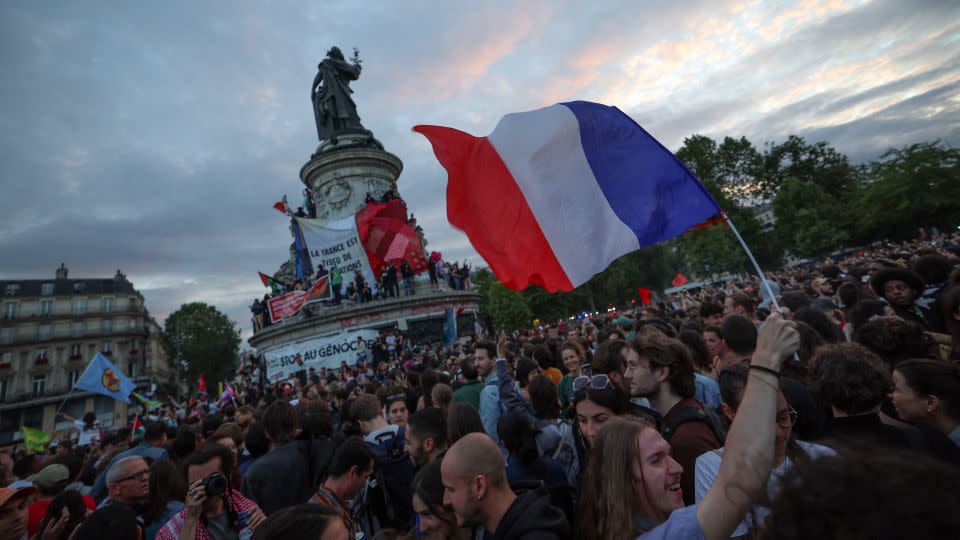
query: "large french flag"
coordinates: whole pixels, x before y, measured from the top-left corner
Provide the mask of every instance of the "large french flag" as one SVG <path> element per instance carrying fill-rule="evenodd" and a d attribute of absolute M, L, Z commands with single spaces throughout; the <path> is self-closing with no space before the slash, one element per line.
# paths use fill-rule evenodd
<path fill-rule="evenodd" d="M 620 109 L 590 102 L 576 101 L 504 116 L 490 135 L 480 138 L 449 127 L 419 125 L 412 128 L 430 140 L 436 156 L 448 173 L 447 212 L 450 223 L 464 232 L 504 286 L 520 290 L 533 283 L 549 291 L 570 290 L 582 284 L 624 254 L 676 236 L 716 214 L 721 209 L 697 178 L 668 150 Z"/>

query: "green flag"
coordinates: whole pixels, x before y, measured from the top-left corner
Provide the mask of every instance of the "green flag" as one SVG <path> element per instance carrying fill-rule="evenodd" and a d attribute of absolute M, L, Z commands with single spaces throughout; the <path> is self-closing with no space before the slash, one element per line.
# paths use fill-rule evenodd
<path fill-rule="evenodd" d="M 44 444 L 50 441 L 50 435 L 38 429 L 22 426 L 21 431 L 25 447 L 29 450 L 33 452 L 41 453 L 45 451 Z"/>
<path fill-rule="evenodd" d="M 269 287 L 274 293 L 282 293 L 285 287 L 284 284 L 278 281 L 272 277 L 265 274 L 259 271 L 258 273 L 262 282 L 265 287 Z"/>

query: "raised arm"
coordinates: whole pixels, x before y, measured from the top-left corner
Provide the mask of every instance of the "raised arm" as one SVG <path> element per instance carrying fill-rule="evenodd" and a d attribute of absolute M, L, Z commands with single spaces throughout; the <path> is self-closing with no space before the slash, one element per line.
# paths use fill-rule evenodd
<path fill-rule="evenodd" d="M 509 373 L 506 357 L 507 349 L 507 338 L 505 333 L 501 332 L 497 344 L 497 356 L 496 365 L 498 380 L 498 387 L 500 400 L 507 410 L 517 411 L 524 414 L 531 423 L 536 427 L 541 427 L 546 423 L 537 418 L 533 413 L 532 405 L 522 396 L 516 390 L 516 385 Z"/>
<path fill-rule="evenodd" d="M 748 381 L 742 401 L 728 435 L 717 479 L 697 507 L 697 518 L 706 539 L 726 540 L 764 491 L 773 465 L 776 412 L 779 389 L 779 378 L 766 370 L 778 372 L 784 360 L 799 348 L 799 335 L 792 322 L 784 320 L 781 315 L 774 313 L 766 319 L 759 333 L 757 348 L 752 359 Z"/>

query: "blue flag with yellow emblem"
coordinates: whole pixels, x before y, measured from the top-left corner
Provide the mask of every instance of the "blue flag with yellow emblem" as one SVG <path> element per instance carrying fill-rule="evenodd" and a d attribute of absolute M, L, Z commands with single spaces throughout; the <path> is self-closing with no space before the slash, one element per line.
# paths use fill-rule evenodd
<path fill-rule="evenodd" d="M 123 373 L 101 353 L 97 353 L 75 385 L 74 389 L 87 391 L 96 393 L 122 401 L 130 404 L 129 394 L 136 389 L 135 383 Z"/>

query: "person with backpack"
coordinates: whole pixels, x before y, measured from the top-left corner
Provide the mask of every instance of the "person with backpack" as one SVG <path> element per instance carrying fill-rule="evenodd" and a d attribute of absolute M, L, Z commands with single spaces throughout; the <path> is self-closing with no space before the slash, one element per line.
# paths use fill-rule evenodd
<path fill-rule="evenodd" d="M 308 502 L 326 507 L 338 513 L 343 521 L 351 538 L 358 538 L 360 530 L 349 503 L 360 493 L 374 469 L 374 455 L 363 440 L 351 438 L 342 443 L 335 452 L 329 468 L 329 475 Z"/>
<path fill-rule="evenodd" d="M 779 489 L 780 480 L 793 466 L 799 462 L 837 454 L 833 450 L 825 446 L 796 440 L 792 429 L 797 420 L 797 413 L 788 403 L 782 389 L 777 398 L 775 437 L 773 467 L 767 486 L 767 492 L 772 498 Z M 725 416 L 733 423 L 749 378 L 749 364 L 733 364 L 720 372 L 719 378 L 722 401 L 721 408 Z M 696 461 L 695 472 L 695 499 L 699 503 L 716 481 L 721 466 L 724 448 L 720 448 L 701 455 Z M 745 536 L 755 529 L 755 523 L 762 523 L 769 511 L 764 507 L 754 506 L 753 510 L 738 526 L 732 536 Z"/>
<path fill-rule="evenodd" d="M 332 440 L 327 437 L 319 437 L 308 440 L 296 440 L 300 427 L 300 418 L 297 410 L 286 401 L 279 400 L 270 405 L 264 412 L 262 421 L 268 438 L 273 445 L 272 449 L 250 466 L 243 478 L 241 490 L 244 495 L 253 501 L 268 515 L 287 507 L 303 503 L 314 494 L 333 455 L 335 446 Z"/>
<path fill-rule="evenodd" d="M 517 385 L 508 372 L 506 359 L 500 357 L 496 362 L 499 395 L 506 410 L 523 415 L 535 429 L 536 443 L 540 456 L 554 460 L 559 464 L 569 487 L 575 490 L 580 467 L 576 441 L 571 424 L 559 418 L 558 399 L 555 385 L 545 376 L 534 377 L 530 385 L 531 401 L 527 401 L 517 389 Z M 505 337 L 501 337 L 501 345 L 505 347 L 504 342 Z"/>
<path fill-rule="evenodd" d="M 725 436 L 724 423 L 717 414 L 704 407 L 695 397 L 695 379 L 692 355 L 683 343 L 657 332 L 648 332 L 630 343 L 628 353 L 626 370 L 629 374 L 630 392 L 631 397 L 645 397 L 662 416 L 662 435 L 670 445 L 674 459 L 683 467 L 681 483 L 685 504 L 689 505 L 694 503 L 694 474 L 696 458 L 704 453 L 721 447 Z"/>
<path fill-rule="evenodd" d="M 363 394 L 354 401 L 350 408 L 349 418 L 358 427 L 374 456 L 375 465 L 373 473 L 355 505 L 355 514 L 365 534 L 371 538 L 382 529 L 389 528 L 404 530 L 409 527 L 413 514 L 412 502 L 410 495 L 413 476 L 413 462 L 405 450 L 405 432 L 403 427 L 388 424 L 383 415 L 379 400 L 373 395 Z"/>

